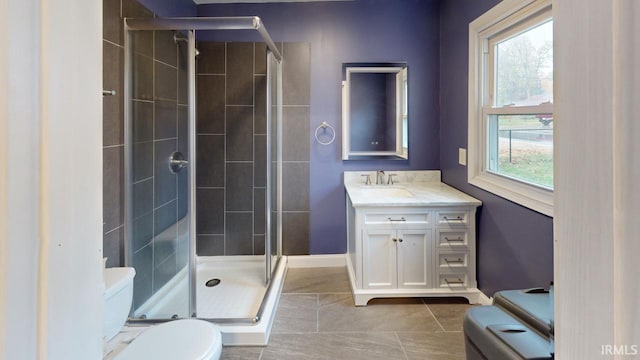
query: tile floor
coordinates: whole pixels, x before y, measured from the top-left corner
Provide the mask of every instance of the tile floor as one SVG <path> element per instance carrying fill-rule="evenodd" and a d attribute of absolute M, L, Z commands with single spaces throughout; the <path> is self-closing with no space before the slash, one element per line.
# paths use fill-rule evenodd
<path fill-rule="evenodd" d="M 221 359 L 256 360 L 318 359 L 381 360 L 403 359 L 408 360 L 464 360 L 464 348 L 462 330 L 462 320 L 465 310 L 470 306 L 465 299 L 450 298 L 446 299 L 374 299 L 365 307 L 355 307 L 352 300 L 346 268 L 293 268 L 288 271 L 268 346 L 264 347 L 224 347 Z"/>

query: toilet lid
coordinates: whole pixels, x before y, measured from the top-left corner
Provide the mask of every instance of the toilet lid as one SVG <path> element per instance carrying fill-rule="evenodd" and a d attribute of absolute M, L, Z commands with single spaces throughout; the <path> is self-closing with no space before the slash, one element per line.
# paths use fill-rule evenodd
<path fill-rule="evenodd" d="M 221 351 L 221 335 L 217 326 L 204 320 L 186 319 L 173 321 L 159 325 L 153 326 L 146 330 L 127 346 L 123 350 L 115 359 L 122 360 L 138 360 L 142 359 L 167 360 L 173 360 L 177 359 L 192 360 L 218 359 Z"/>

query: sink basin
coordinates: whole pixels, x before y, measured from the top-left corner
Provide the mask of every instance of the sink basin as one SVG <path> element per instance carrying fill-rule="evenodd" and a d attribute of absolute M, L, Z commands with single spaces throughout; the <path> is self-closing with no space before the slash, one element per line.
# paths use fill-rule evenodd
<path fill-rule="evenodd" d="M 360 189 L 365 196 L 382 197 L 394 197 L 398 198 L 398 197 L 402 198 L 413 197 L 414 195 L 413 193 L 403 188 L 391 187 L 364 187 Z"/>

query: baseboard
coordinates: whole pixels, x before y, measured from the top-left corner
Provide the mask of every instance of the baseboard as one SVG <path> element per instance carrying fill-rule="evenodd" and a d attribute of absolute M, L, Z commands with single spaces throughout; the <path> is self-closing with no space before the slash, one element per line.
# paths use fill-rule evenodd
<path fill-rule="evenodd" d="M 489 297 L 488 297 L 482 292 L 480 292 L 479 299 L 480 304 L 485 305 L 492 305 L 493 301 L 493 299 Z"/>
<path fill-rule="evenodd" d="M 345 254 L 329 254 L 325 255 L 308 255 L 288 256 L 288 268 L 303 268 L 326 267 L 342 267 L 346 266 L 346 261 Z"/>

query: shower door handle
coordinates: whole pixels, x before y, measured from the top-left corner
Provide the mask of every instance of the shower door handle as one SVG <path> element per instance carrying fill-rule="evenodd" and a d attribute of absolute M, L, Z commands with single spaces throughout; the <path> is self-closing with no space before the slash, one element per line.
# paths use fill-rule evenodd
<path fill-rule="evenodd" d="M 189 163 L 188 161 L 184 159 L 183 153 L 175 151 L 177 152 L 173 152 L 169 158 L 169 162 L 168 163 L 170 172 L 174 174 L 180 173 L 179 172 L 183 169 L 181 168 L 187 167 Z"/>

